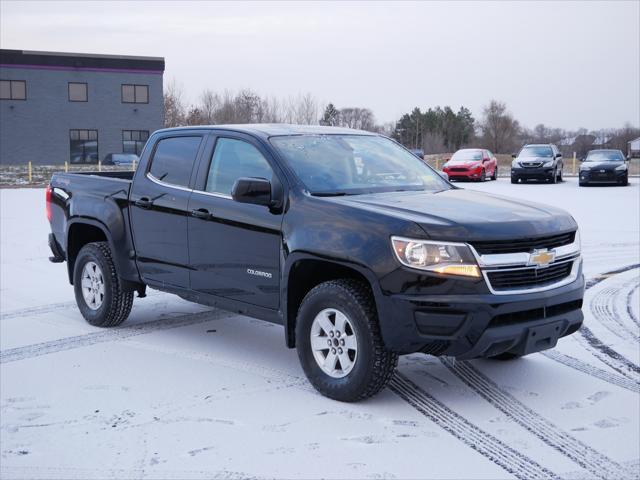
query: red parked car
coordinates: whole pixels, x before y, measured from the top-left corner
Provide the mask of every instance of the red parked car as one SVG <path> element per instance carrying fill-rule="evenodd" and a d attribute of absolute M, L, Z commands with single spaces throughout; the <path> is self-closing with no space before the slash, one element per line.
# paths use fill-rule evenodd
<path fill-rule="evenodd" d="M 480 181 L 484 181 L 488 178 L 495 180 L 497 179 L 498 171 L 497 161 L 494 155 L 490 151 L 483 149 L 462 149 L 455 152 L 453 156 L 444 164 L 443 170 L 448 176 L 450 180 L 458 180 L 462 179 Z"/>

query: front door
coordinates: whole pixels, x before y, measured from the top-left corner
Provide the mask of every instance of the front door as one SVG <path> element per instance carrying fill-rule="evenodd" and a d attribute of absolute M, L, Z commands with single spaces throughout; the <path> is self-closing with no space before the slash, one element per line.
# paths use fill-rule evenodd
<path fill-rule="evenodd" d="M 203 158 L 194 190 L 189 202 L 188 237 L 191 272 L 191 289 L 207 295 L 226 298 L 276 310 L 279 305 L 279 275 L 282 237 L 281 233 L 282 213 L 271 211 L 268 207 L 235 202 L 231 197 L 231 190 L 236 180 L 241 177 L 255 177 L 269 179 L 272 183 L 280 181 L 268 159 L 270 154 L 250 137 L 226 135 L 217 138 L 210 159 Z"/>
<path fill-rule="evenodd" d="M 136 173 L 130 202 L 131 224 L 134 241 L 137 265 L 144 281 L 170 286 L 189 288 L 189 265 L 187 235 L 188 203 L 191 195 L 190 180 L 199 149 L 204 141 L 204 136 L 192 134 L 162 138 L 156 143 L 150 158 L 150 164 L 147 169 Z"/>

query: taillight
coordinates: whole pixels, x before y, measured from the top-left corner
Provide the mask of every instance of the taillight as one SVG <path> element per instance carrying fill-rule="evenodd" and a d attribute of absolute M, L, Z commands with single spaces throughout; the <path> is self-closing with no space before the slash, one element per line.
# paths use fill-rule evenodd
<path fill-rule="evenodd" d="M 46 194 L 45 192 L 46 200 L 46 216 L 49 222 L 51 222 L 52 218 L 51 201 L 52 188 L 49 184 L 46 189 Z"/>

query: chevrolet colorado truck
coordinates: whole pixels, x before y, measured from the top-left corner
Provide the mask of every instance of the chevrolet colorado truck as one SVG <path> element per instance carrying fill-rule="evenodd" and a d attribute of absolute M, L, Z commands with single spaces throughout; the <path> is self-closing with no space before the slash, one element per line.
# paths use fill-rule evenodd
<path fill-rule="evenodd" d="M 559 338 L 579 330 L 583 319 L 581 310 L 584 287 L 578 226 L 571 216 L 558 208 L 458 189 L 392 139 L 366 132 L 332 127 L 277 125 L 239 125 L 166 129 L 155 132 L 146 143 L 136 172 L 62 173 L 54 175 L 46 192 L 52 262 L 65 262 L 80 312 L 91 325 L 117 327 L 129 316 L 135 292 L 143 298 L 147 287 L 175 294 L 188 300 L 283 325 L 286 345 L 296 349 L 305 374 L 316 389 L 325 396 L 342 401 L 358 401 L 376 394 L 391 380 L 400 355 L 419 352 L 465 359 L 482 357 L 512 358 L 554 347 Z"/>

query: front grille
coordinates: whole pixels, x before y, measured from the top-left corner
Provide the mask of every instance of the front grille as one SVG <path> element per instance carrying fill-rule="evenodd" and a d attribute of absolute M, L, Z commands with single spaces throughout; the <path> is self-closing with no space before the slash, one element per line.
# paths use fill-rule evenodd
<path fill-rule="evenodd" d="M 611 171 L 602 172 L 596 171 L 592 171 L 590 174 L 590 178 L 594 180 L 616 180 L 616 176 L 615 172 Z"/>
<path fill-rule="evenodd" d="M 563 234 L 544 237 L 523 239 L 519 240 L 510 240 L 490 241 L 472 242 L 473 247 L 480 255 L 489 254 L 499 254 L 525 252 L 531 253 L 533 250 L 546 248 L 551 249 L 566 245 L 573 243 L 575 236 L 575 231 Z"/>
<path fill-rule="evenodd" d="M 467 170 L 466 168 L 458 167 L 453 167 L 449 168 L 449 171 L 454 172 L 466 172 Z"/>
<path fill-rule="evenodd" d="M 498 315 L 492 318 L 490 325 L 492 327 L 510 325 L 535 320 L 543 319 L 570 312 L 575 310 L 579 310 L 582 306 L 582 299 L 551 306 Z"/>
<path fill-rule="evenodd" d="M 532 162 L 524 163 L 524 162 L 520 164 L 525 168 L 538 168 L 542 166 L 543 164 L 543 162 Z"/>
<path fill-rule="evenodd" d="M 573 265 L 573 261 L 551 264 L 551 265 L 545 268 L 526 268 L 514 270 L 491 271 L 486 273 L 493 290 L 515 290 L 540 287 L 552 284 L 560 281 L 570 275 Z"/>

